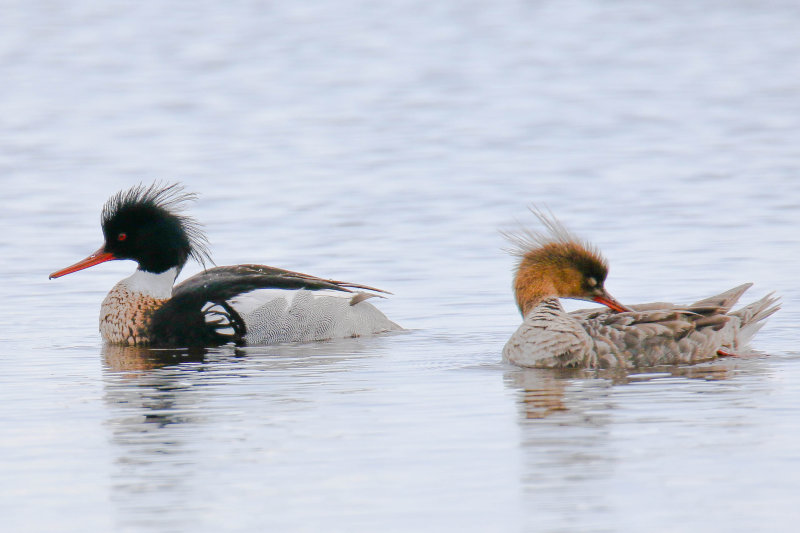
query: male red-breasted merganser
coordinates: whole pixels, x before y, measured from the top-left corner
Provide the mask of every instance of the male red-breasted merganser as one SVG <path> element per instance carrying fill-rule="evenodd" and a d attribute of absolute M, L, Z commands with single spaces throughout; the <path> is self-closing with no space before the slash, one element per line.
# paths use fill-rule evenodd
<path fill-rule="evenodd" d="M 197 198 L 192 194 L 186 194 L 180 184 L 164 186 L 154 185 L 140 185 L 112 196 L 104 206 L 102 213 L 103 246 L 84 260 L 49 275 L 52 279 L 111 260 L 130 259 L 138 262 L 138 268 L 133 275 L 121 281 L 109 292 L 101 306 L 100 329 L 103 340 L 113 344 L 164 347 L 213 346 L 231 343 L 239 345 L 256 345 L 314 341 L 374 334 L 401 328 L 365 300 L 386 291 L 358 284 L 325 279 L 262 265 L 244 265 L 217 267 L 206 270 L 173 287 L 174 281 L 189 257 L 204 265 L 210 261 L 206 238 L 195 220 L 180 213 L 185 202 Z"/>
<path fill-rule="evenodd" d="M 609 295 L 604 286 L 608 271 L 607 263 L 597 249 L 575 237 L 551 214 L 531 209 L 546 229 L 544 233 L 528 230 L 507 236 L 514 245 L 513 254 L 519 257 L 514 283 L 516 300 L 524 320 L 502 350 L 504 360 L 522 367 L 540 367 L 629 368 L 700 362 L 741 350 L 762 325 L 764 320 L 779 309 L 778 299 L 769 295 L 732 313 L 731 308 L 752 284 L 748 283 L 687 306 L 677 306 L 667 303 L 653 303 L 626 307 Z M 610 309 L 584 310 L 566 313 L 559 302 L 559 297 L 593 301 L 606 305 Z"/>

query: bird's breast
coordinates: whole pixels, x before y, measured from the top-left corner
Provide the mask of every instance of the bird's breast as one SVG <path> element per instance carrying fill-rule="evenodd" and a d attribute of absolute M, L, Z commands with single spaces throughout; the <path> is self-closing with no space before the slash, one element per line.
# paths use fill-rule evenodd
<path fill-rule="evenodd" d="M 155 310 L 162 306 L 166 300 L 137 292 L 132 291 L 121 282 L 108 293 L 101 306 L 99 329 L 102 337 L 107 343 L 132 346 L 149 344 L 150 318 Z"/>

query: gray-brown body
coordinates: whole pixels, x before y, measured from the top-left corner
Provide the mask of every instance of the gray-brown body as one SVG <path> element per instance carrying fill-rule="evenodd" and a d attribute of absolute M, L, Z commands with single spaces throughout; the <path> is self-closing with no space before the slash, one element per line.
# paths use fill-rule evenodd
<path fill-rule="evenodd" d="M 633 368 L 701 362 L 716 358 L 719 350 L 734 352 L 743 350 L 751 337 L 761 327 L 763 320 L 778 310 L 777 299 L 769 295 L 734 312 L 729 311 L 751 284 L 748 283 L 688 306 L 659 303 L 631 306 L 632 311 L 619 313 L 608 309 L 586 310 L 565 313 L 557 298 L 546 298 L 528 312 L 523 322 L 507 343 L 503 351 L 503 359 L 518 366 L 554 368 L 572 367 L 591 368 Z"/>

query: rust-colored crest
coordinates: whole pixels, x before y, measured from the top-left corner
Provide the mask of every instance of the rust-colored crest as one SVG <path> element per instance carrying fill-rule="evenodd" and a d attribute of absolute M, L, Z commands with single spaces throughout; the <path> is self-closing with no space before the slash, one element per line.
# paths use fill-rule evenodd
<path fill-rule="evenodd" d="M 591 299 L 592 291 L 602 286 L 608 274 L 608 266 L 606 260 L 595 247 L 575 236 L 551 213 L 532 207 L 531 211 L 539 220 L 546 230 L 542 232 L 524 228 L 516 232 L 503 233 L 514 246 L 508 251 L 519 258 L 516 268 L 514 286 L 517 303 L 523 315 L 544 298 L 561 297 L 585 299 Z"/>

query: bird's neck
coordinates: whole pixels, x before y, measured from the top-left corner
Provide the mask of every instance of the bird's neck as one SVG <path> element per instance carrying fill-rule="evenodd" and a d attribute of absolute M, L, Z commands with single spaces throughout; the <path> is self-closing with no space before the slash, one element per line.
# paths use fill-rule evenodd
<path fill-rule="evenodd" d="M 174 283 L 179 271 L 178 267 L 174 267 L 160 273 L 153 273 L 138 269 L 130 277 L 126 278 L 120 282 L 129 292 L 146 296 L 158 299 L 167 299 L 171 297 Z"/>
<path fill-rule="evenodd" d="M 553 282 L 547 277 L 543 277 L 541 273 L 533 269 L 521 269 L 517 272 L 514 285 L 516 302 L 524 318 L 531 310 L 542 302 L 550 299 L 559 298 Z"/>
<path fill-rule="evenodd" d="M 564 316 L 565 312 L 558 297 L 551 296 L 543 298 L 525 312 L 523 316 L 524 321 L 551 320 L 556 317 Z"/>

